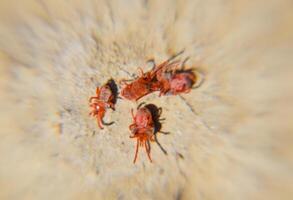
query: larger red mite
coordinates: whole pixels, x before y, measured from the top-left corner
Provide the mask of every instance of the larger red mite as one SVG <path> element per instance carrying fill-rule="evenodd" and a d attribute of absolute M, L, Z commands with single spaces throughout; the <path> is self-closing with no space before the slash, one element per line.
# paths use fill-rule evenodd
<path fill-rule="evenodd" d="M 112 108 L 110 109 L 115 110 L 115 106 L 114 105 L 115 101 L 115 97 L 113 92 L 110 86 L 110 81 L 107 82 L 107 83 L 99 88 L 98 86 L 96 89 L 96 96 L 90 97 L 89 101 L 91 109 L 92 109 L 89 115 L 91 115 L 97 118 L 98 125 L 102 130 L 103 128 L 103 123 L 104 125 L 103 118 L 104 116 L 107 108 Z"/>
<path fill-rule="evenodd" d="M 178 61 L 170 63 L 170 59 L 166 61 L 155 67 L 155 68 L 148 72 L 143 72 L 143 71 L 140 67 L 140 76 L 130 83 L 126 83 L 125 79 L 121 81 L 122 85 L 124 86 L 121 92 L 121 95 L 126 99 L 136 101 L 143 97 L 144 96 L 155 91 L 160 90 L 161 86 L 161 83 L 157 81 L 157 73 L 163 69 L 169 67 L 174 66 Z"/>
<path fill-rule="evenodd" d="M 150 154 L 150 141 L 155 141 L 154 137 L 155 129 L 153 118 L 150 110 L 145 106 L 141 108 L 139 106 L 135 115 L 134 116 L 133 110 L 131 110 L 132 114 L 133 122 L 129 127 L 130 130 L 132 134 L 129 138 L 136 138 L 137 140 L 135 155 L 133 162 L 134 164 L 136 161 L 138 152 L 138 148 L 144 146 L 150 162 L 152 162 L 152 160 Z"/>
<path fill-rule="evenodd" d="M 184 61 L 182 65 L 180 60 L 173 61 L 175 57 L 183 53 L 181 52 L 160 64 L 149 71 L 144 73 L 142 69 L 140 68 L 141 73 L 140 76 L 130 83 L 126 83 L 124 80 L 120 81 L 124 84 L 123 90 L 122 88 L 121 94 L 125 99 L 137 101 L 144 96 L 148 94 L 156 91 L 160 91 L 160 95 L 175 95 L 183 93 L 188 93 L 191 89 L 195 82 L 196 82 L 197 78 L 194 72 L 190 69 L 184 71 Z M 180 64 L 183 69 L 177 69 Z"/>

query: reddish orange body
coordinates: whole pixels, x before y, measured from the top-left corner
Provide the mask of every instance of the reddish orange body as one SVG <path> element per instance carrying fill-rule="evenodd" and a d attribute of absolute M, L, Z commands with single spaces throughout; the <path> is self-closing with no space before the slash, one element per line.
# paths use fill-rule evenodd
<path fill-rule="evenodd" d="M 187 72 L 183 72 L 175 73 L 172 77 L 170 81 L 170 89 L 168 92 L 168 94 L 176 95 L 182 93 L 188 93 L 191 89 L 196 80 L 196 78 L 195 74 L 190 71 L 185 71 Z"/>
<path fill-rule="evenodd" d="M 130 83 L 124 83 L 126 82 L 122 80 L 122 83 L 125 85 L 121 92 L 121 95 L 125 98 L 129 100 L 137 101 L 138 100 L 142 97 L 154 91 L 152 89 L 153 81 L 155 74 L 151 72 L 144 73 L 140 68 L 141 71 L 141 73 L 140 77 L 139 77 Z"/>
<path fill-rule="evenodd" d="M 110 109 L 115 110 L 114 104 L 115 100 L 113 92 L 108 82 L 106 84 L 99 88 L 98 86 L 96 89 L 96 96 L 90 97 L 89 101 L 92 111 L 88 114 L 97 118 L 97 121 L 100 128 L 103 129 L 103 118 L 105 114 L 107 108 L 112 108 Z"/>
<path fill-rule="evenodd" d="M 129 126 L 129 128 L 132 134 L 129 138 L 136 138 L 137 140 L 136 150 L 134 160 L 133 162 L 135 163 L 137 158 L 138 150 L 139 146 L 143 147 L 144 146 L 150 162 L 152 162 L 152 160 L 150 154 L 150 146 L 149 141 L 155 141 L 154 138 L 154 134 L 155 130 L 153 118 L 150 110 L 145 106 L 146 107 L 139 108 L 139 106 L 137 112 L 134 116 L 133 110 L 131 110 L 132 114 L 133 122 L 134 123 Z"/>
<path fill-rule="evenodd" d="M 160 96 L 163 95 L 175 95 L 183 93 L 187 93 L 189 92 L 196 81 L 196 76 L 191 70 L 187 70 L 183 71 L 179 70 L 181 71 L 167 72 L 162 72 L 162 74 L 158 74 L 157 76 L 159 80 L 160 84 L 160 88 L 158 89 L 160 92 Z"/>
<path fill-rule="evenodd" d="M 139 77 L 130 83 L 129 84 L 122 80 L 122 82 L 125 85 L 121 92 L 121 95 L 125 98 L 129 100 L 133 100 L 136 101 L 148 94 L 158 90 L 161 88 L 161 83 L 157 81 L 157 77 L 156 77 L 159 72 L 164 69 L 175 64 L 175 62 L 170 63 L 170 60 L 168 60 L 159 65 L 154 69 L 148 72 L 144 73 L 142 69 L 140 67 L 141 74 Z"/>
<path fill-rule="evenodd" d="M 122 88 L 121 94 L 125 99 L 137 101 L 142 97 L 148 94 L 157 91 L 161 92 L 159 96 L 164 95 L 177 95 L 183 93 L 188 93 L 196 81 L 197 78 L 195 74 L 191 69 L 185 70 L 184 67 L 185 62 L 187 59 L 183 62 L 179 60 L 174 60 L 177 56 L 184 52 L 182 51 L 165 61 L 159 65 L 154 67 L 153 69 L 145 73 L 141 70 L 141 75 L 129 84 L 124 81 L 122 82 L 126 85 Z M 183 68 L 177 69 L 179 65 Z"/>
<path fill-rule="evenodd" d="M 160 96 L 163 95 L 176 95 L 182 93 L 188 93 L 191 89 L 193 85 L 196 81 L 196 76 L 192 70 L 191 69 L 187 70 L 184 70 L 182 65 L 182 69 L 177 69 L 178 65 L 179 67 L 180 61 L 178 60 L 162 65 L 162 64 L 157 67 L 154 69 L 156 76 L 156 82 L 157 80 L 156 88 L 153 87 L 154 90 L 160 91 Z"/>

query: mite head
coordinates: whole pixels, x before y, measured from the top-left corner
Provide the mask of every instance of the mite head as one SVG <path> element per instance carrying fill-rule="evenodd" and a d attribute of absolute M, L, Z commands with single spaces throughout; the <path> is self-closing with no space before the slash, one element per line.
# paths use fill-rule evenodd
<path fill-rule="evenodd" d="M 181 72 L 174 74 L 170 82 L 170 92 L 171 94 L 175 94 L 184 92 L 188 92 L 192 87 L 196 80 L 196 78 L 195 74 L 191 71 L 186 71 L 188 72 Z"/>

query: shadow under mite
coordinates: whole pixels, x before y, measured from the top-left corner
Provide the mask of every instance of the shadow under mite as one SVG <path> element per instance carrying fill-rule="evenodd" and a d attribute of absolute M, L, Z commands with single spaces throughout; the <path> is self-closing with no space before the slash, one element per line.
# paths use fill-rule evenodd
<path fill-rule="evenodd" d="M 162 127 L 162 125 L 161 121 L 165 120 L 164 118 L 160 118 L 160 117 L 162 113 L 162 109 L 160 106 L 160 108 L 153 104 L 148 104 L 144 106 L 151 112 L 151 114 L 153 119 L 154 125 L 154 137 L 155 141 L 164 154 L 167 155 L 167 151 L 166 151 L 158 140 L 157 137 L 157 133 L 161 133 L 166 135 L 171 133 L 169 132 L 167 132 L 161 131 Z M 141 103 L 138 108 L 142 105 L 146 103 Z"/>
<path fill-rule="evenodd" d="M 114 82 L 114 78 L 113 80 L 112 78 L 108 80 L 107 84 L 110 88 L 112 92 L 114 99 L 113 97 L 113 102 L 111 102 L 115 105 L 116 105 L 119 93 L 118 91 L 118 87 L 115 81 Z M 115 123 L 114 121 L 110 122 L 105 122 L 102 118 L 102 124 L 106 126 L 109 126 Z M 116 110 L 114 109 L 113 109 L 111 110 Z"/>
<path fill-rule="evenodd" d="M 118 86 L 117 85 L 115 81 L 111 78 L 107 83 L 110 88 L 112 92 L 114 97 L 113 100 L 113 102 L 115 105 L 119 96 Z"/>

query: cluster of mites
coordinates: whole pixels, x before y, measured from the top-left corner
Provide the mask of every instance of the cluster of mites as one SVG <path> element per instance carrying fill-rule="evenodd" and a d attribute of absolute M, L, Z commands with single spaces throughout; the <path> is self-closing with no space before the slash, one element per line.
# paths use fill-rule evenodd
<path fill-rule="evenodd" d="M 184 63 L 179 60 L 174 60 L 175 55 L 173 57 L 162 63 L 153 67 L 150 71 L 144 72 L 140 67 L 140 75 L 136 78 L 132 80 L 123 80 L 119 82 L 122 88 L 120 95 L 125 99 L 133 101 L 136 101 L 148 94 L 159 91 L 159 96 L 166 95 L 176 95 L 189 92 L 197 80 L 197 77 L 192 69 L 185 69 Z M 148 104 L 143 107 L 141 103 L 137 108 L 136 114 L 134 114 L 133 109 L 131 111 L 133 122 L 129 127 L 131 134 L 130 138 L 135 138 L 137 141 L 135 154 L 133 163 L 136 162 L 138 150 L 139 146 L 143 147 L 144 145 L 149 160 L 152 162 L 150 154 L 150 142 L 155 141 L 155 136 L 156 132 L 159 132 L 157 125 L 159 120 L 160 113 L 156 112 L 161 109 L 156 109 L 157 107 L 152 104 Z M 102 120 L 108 107 L 115 111 L 115 105 L 117 97 L 117 87 L 115 88 L 113 84 L 113 80 L 109 80 L 105 85 L 96 88 L 96 96 L 91 97 L 89 101 L 91 109 L 90 115 L 96 117 L 98 125 L 102 130 L 104 125 L 108 125 Z"/>

